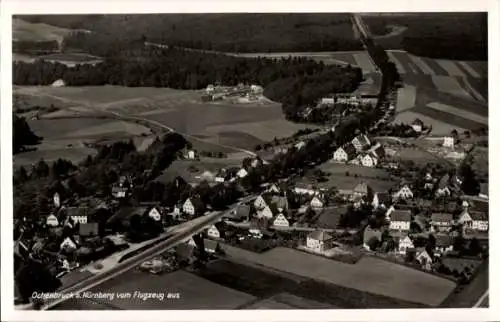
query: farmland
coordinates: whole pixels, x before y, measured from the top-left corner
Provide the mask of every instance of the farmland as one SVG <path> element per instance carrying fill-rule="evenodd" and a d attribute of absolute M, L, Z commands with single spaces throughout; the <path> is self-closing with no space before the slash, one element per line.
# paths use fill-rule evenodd
<path fill-rule="evenodd" d="M 62 28 L 43 23 L 30 23 L 20 19 L 14 17 L 13 22 L 13 41 L 49 41 L 53 40 L 60 41 L 67 35 L 73 31 L 70 29 Z"/>

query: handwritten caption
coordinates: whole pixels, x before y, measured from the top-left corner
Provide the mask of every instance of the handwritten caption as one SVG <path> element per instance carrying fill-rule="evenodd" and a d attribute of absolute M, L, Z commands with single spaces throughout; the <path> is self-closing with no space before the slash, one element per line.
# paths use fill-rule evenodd
<path fill-rule="evenodd" d="M 34 299 L 50 300 L 53 299 L 67 299 L 71 298 L 80 299 L 101 299 L 113 301 L 115 299 L 139 299 L 145 301 L 151 300 L 162 301 L 166 299 L 180 299 L 180 293 L 164 292 L 156 292 L 152 293 L 136 291 L 132 292 L 98 292 L 84 291 L 86 292 L 66 293 L 51 292 L 53 293 L 34 292 L 31 297 Z"/>

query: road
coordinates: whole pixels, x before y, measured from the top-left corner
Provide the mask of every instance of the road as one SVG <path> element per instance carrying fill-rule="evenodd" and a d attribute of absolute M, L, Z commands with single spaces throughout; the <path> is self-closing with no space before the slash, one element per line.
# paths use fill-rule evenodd
<path fill-rule="evenodd" d="M 248 196 L 237 203 L 230 209 L 226 211 L 207 215 L 203 217 L 198 218 L 192 221 L 198 221 L 194 225 L 185 229 L 164 241 L 159 243 L 129 259 L 124 261 L 113 268 L 101 274 L 92 277 L 58 292 L 61 296 L 60 298 L 51 300 L 47 302 L 42 306 L 42 310 L 47 310 L 65 301 L 68 295 L 83 292 L 95 287 L 106 281 L 126 272 L 143 262 L 161 254 L 195 234 L 200 232 L 210 225 L 215 223 L 224 215 L 243 203 L 250 201 L 256 196 Z"/>

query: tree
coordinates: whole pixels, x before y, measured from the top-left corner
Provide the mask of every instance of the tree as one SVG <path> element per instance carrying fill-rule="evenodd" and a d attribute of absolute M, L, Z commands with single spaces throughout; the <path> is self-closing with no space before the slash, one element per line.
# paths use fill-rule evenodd
<path fill-rule="evenodd" d="M 34 292 L 55 292 L 61 285 L 60 280 L 53 276 L 45 266 L 39 262 L 29 259 L 28 259 L 26 263 L 16 272 L 15 279 L 20 294 L 24 303 L 28 303 L 31 297 Z"/>
<path fill-rule="evenodd" d="M 468 251 L 470 255 L 475 256 L 480 254 L 483 250 L 477 238 L 474 237 L 470 242 Z"/>
<path fill-rule="evenodd" d="M 464 238 L 460 235 L 454 238 L 453 247 L 454 250 L 460 253 L 462 253 L 464 249 L 465 243 L 465 242 Z"/>
<path fill-rule="evenodd" d="M 377 237 L 373 236 L 368 240 L 367 244 L 370 250 L 375 251 L 379 245 L 380 243 Z"/>

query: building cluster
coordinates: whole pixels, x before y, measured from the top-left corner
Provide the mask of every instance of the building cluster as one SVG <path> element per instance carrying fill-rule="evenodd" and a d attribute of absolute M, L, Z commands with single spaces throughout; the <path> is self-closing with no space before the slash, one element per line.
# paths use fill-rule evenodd
<path fill-rule="evenodd" d="M 386 153 L 382 145 L 378 142 L 373 144 L 365 134 L 360 134 L 351 141 L 338 148 L 334 153 L 332 160 L 334 162 L 355 164 L 367 167 L 377 167 L 385 157 Z"/>
<path fill-rule="evenodd" d="M 232 97 L 245 97 L 251 100 L 255 100 L 261 96 L 262 96 L 264 90 L 262 86 L 252 84 L 252 85 L 239 84 L 233 87 L 229 86 L 221 86 L 209 84 L 207 87 L 201 97 L 202 101 L 206 102 L 210 101 L 221 100 Z"/>

